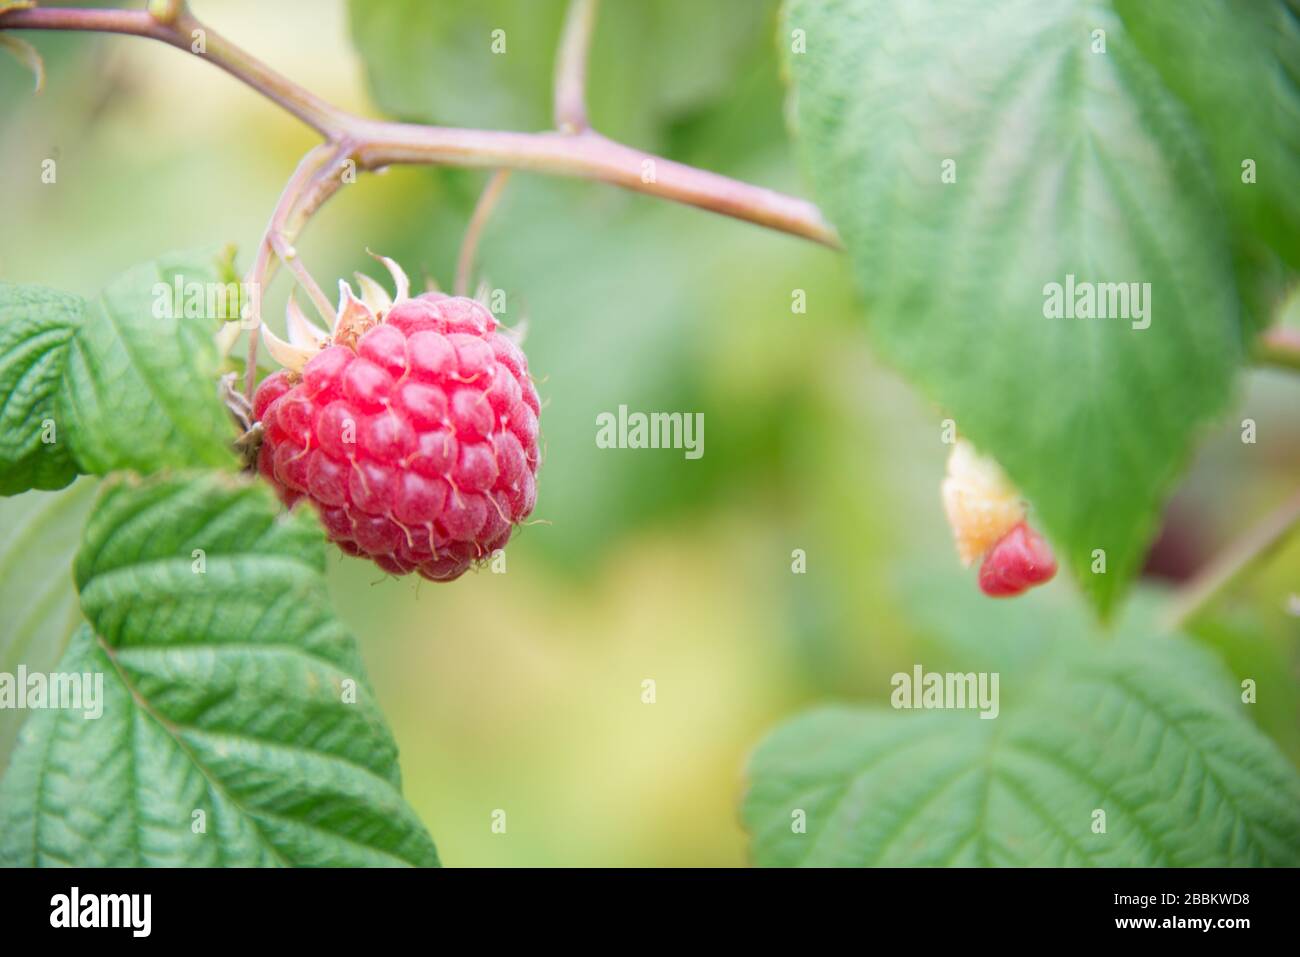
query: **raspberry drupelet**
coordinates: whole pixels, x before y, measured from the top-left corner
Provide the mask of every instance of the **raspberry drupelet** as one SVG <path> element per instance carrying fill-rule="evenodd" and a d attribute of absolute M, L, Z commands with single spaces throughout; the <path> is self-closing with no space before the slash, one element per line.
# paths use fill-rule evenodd
<path fill-rule="evenodd" d="M 1057 564 L 1046 541 L 1022 520 L 990 549 L 979 570 L 979 587 L 989 597 L 1011 597 L 1051 580 L 1057 571 Z"/>
<path fill-rule="evenodd" d="M 353 298 L 346 284 L 335 332 L 319 349 L 299 350 L 269 336 L 272 353 L 285 356 L 302 371 L 282 370 L 267 377 L 256 392 L 252 411 L 264 430 L 257 467 L 289 506 L 304 498 L 315 504 L 329 538 L 350 554 L 369 558 L 386 571 L 399 575 L 414 572 L 434 581 L 451 581 L 507 543 L 515 526 L 532 512 L 536 499 L 539 400 L 520 348 L 499 330 L 491 313 L 476 300 L 433 293 L 406 299 L 401 275 L 396 303 L 369 304 Z M 291 304 L 291 330 L 305 322 Z M 376 284 L 364 288 L 370 299 Z"/>

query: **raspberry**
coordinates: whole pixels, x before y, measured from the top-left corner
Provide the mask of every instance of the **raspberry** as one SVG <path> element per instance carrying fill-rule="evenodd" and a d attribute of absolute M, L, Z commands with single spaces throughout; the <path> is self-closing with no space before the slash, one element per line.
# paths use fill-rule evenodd
<path fill-rule="evenodd" d="M 417 573 L 430 580 L 449 581 L 508 542 L 514 526 L 532 512 L 536 497 L 539 401 L 520 348 L 498 330 L 490 312 L 476 300 L 433 293 L 404 299 L 405 278 L 398 269 L 398 302 L 356 300 L 346 286 L 332 343 L 324 348 L 296 348 L 263 331 L 273 354 L 293 367 L 267 376 L 254 396 L 254 411 L 264 430 L 257 468 L 290 507 L 303 497 L 316 505 L 328 537 L 349 554 L 368 557 L 390 574 Z"/>
<path fill-rule="evenodd" d="M 959 439 L 950 454 L 941 490 L 946 515 L 953 530 L 960 558 L 967 567 L 983 556 L 978 586 L 989 597 L 1011 597 L 1052 579 L 1057 569 L 1050 547 L 1025 521 L 1025 508 L 1018 494 L 995 461 L 981 455 L 966 439 Z"/>
<path fill-rule="evenodd" d="M 1057 566 L 1049 547 L 1042 537 L 1022 521 L 1012 528 L 987 554 L 979 572 L 979 586 L 984 593 L 992 597 L 1011 597 L 1052 579 L 1056 573 Z"/>

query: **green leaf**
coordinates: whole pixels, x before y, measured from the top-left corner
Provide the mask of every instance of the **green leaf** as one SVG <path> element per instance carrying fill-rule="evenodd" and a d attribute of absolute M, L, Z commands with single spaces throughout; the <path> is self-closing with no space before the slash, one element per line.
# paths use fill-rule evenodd
<path fill-rule="evenodd" d="M 1109 611 L 1139 568 L 1166 495 L 1187 459 L 1198 429 L 1224 409 L 1244 351 L 1242 319 L 1224 218 L 1201 141 L 1182 107 L 1126 36 L 1123 24 L 1107 5 L 1066 0 L 792 0 L 785 30 L 805 30 L 807 52 L 790 54 L 795 120 L 817 197 L 845 239 L 877 348 L 935 399 L 977 446 L 997 458 L 1032 503 L 1055 546 L 1103 615 Z M 1151 284 L 1149 329 L 1135 318 L 1046 318 L 1045 286 L 1078 282 Z M 1093 53 L 1093 30 L 1106 31 L 1106 53 Z M 1091 571 L 1097 549 L 1105 551 L 1105 573 Z M 956 182 L 942 181 L 948 160 L 955 161 Z"/>
<path fill-rule="evenodd" d="M 1300 775 L 1243 715 L 1234 684 L 1211 654 L 1179 638 L 1134 638 L 1120 642 L 1072 642 L 1040 672 L 1011 671 L 999 683 L 1000 714 L 990 721 L 973 712 L 830 708 L 796 719 L 773 733 L 755 754 L 742 816 L 753 838 L 753 857 L 760 865 L 1295 866 L 1300 863 Z M 1094 832 L 1097 810 L 1105 812 L 1105 833 Z M 798 810 L 805 813 L 806 832 L 793 827 Z"/>
<path fill-rule="evenodd" d="M 266 488 L 222 472 L 147 479 L 111 478 L 87 529 L 74 571 L 88 625 L 77 634 L 58 671 L 103 674 L 103 716 L 92 720 L 73 710 L 37 712 L 25 727 L 10 770 L 0 787 L 0 863 L 8 865 L 435 865 L 437 852 L 413 811 L 401 798 L 396 746 L 374 702 L 353 639 L 331 610 L 323 576 L 322 533 L 309 512 L 283 513 Z"/>
<path fill-rule="evenodd" d="M 418 0 L 350 0 L 349 11 L 353 39 L 365 63 L 373 95 L 384 110 L 401 118 L 476 128 L 546 129 L 552 126 L 552 73 L 568 0 L 537 0 L 523 4 L 509 0 L 485 0 L 472 4 L 429 3 Z M 773 3 L 750 0 L 718 0 L 704 5 L 692 0 L 658 0 L 654 4 L 602 3 L 590 52 L 588 106 L 594 124 L 604 132 L 649 148 L 666 122 L 705 105 L 727 91 L 743 58 L 768 40 Z"/>
<path fill-rule="evenodd" d="M 0 284 L 0 495 L 13 495 L 33 488 L 51 490 L 67 486 L 79 472 L 68 451 L 67 443 L 60 440 L 60 423 L 56 415 L 56 403 L 69 342 L 83 321 L 84 302 L 78 297 L 35 286 Z"/>
<path fill-rule="evenodd" d="M 0 284 L 0 495 L 66 486 L 79 472 L 103 475 L 122 468 L 150 473 L 169 466 L 232 466 L 234 428 L 217 395 L 219 359 L 214 337 L 221 323 L 239 313 L 239 290 L 228 261 L 207 253 L 170 255 L 136 267 L 119 277 L 93 301 L 35 286 Z"/>
<path fill-rule="evenodd" d="M 1116 6 L 1133 40 L 1191 112 L 1211 152 L 1215 174 L 1227 203 L 1239 214 L 1246 229 L 1265 240 L 1290 266 L 1300 268 L 1300 109 L 1300 6 L 1292 0 L 1186 0 L 1177 4 L 1152 3 L 1147 0 L 1116 0 Z M 1253 162 L 1253 180 L 1245 181 L 1243 163 Z"/>
<path fill-rule="evenodd" d="M 0 632 L 0 673 L 17 674 L 19 666 L 45 674 L 57 664 L 73 631 L 82 622 L 71 573 L 71 563 L 81 538 L 82 527 L 94 500 L 96 481 L 84 478 L 63 492 L 31 491 L 19 496 L 0 499 L 0 528 L 5 531 L 0 543 L 0 605 L 6 620 Z M 6 767 L 19 730 L 29 711 L 0 708 L 0 775 Z"/>
<path fill-rule="evenodd" d="M 234 427 L 217 397 L 219 359 L 213 335 L 234 307 L 232 297 L 225 307 L 209 308 L 209 293 L 225 292 L 228 287 L 212 256 L 179 254 L 135 267 L 110 284 L 86 309 L 85 320 L 69 345 L 59 419 L 66 424 L 74 456 L 84 470 L 98 475 L 127 468 L 149 473 L 168 466 L 232 466 Z"/>

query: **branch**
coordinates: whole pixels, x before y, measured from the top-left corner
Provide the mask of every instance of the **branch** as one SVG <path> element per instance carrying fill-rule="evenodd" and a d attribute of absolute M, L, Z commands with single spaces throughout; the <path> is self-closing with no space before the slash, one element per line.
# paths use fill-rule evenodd
<path fill-rule="evenodd" d="M 337 108 L 289 80 L 211 30 L 186 11 L 173 9 L 165 15 L 142 11 L 70 8 L 33 8 L 0 13 L 0 29 L 73 30 L 127 34 L 158 40 L 214 63 L 276 103 L 333 142 L 353 141 L 359 167 L 370 170 L 397 163 L 521 169 L 597 180 L 737 218 L 835 247 L 839 244 L 834 232 L 812 203 L 641 152 L 586 131 L 575 134 L 480 131 L 368 120 Z M 570 22 L 579 24 L 566 34 L 575 44 L 589 34 L 585 9 L 595 5 L 581 0 Z M 577 76 L 576 60 L 564 59 L 564 77 Z"/>
<path fill-rule="evenodd" d="M 397 163 L 519 169 L 596 180 L 740 219 L 837 248 L 840 241 L 813 203 L 636 150 L 592 132 L 573 135 L 557 133 L 524 133 L 448 128 L 363 120 L 352 129 L 358 142 L 358 164 L 368 170 Z"/>
<path fill-rule="evenodd" d="M 1300 371 L 1300 328 L 1285 326 L 1276 326 L 1265 331 L 1256 341 L 1254 355 L 1257 362 Z"/>
<path fill-rule="evenodd" d="M 1300 493 L 1291 498 L 1238 540 L 1234 542 L 1178 590 L 1170 609 L 1169 620 L 1174 627 L 1181 626 L 1198 616 L 1216 596 L 1238 579 L 1249 569 L 1274 551 L 1300 523 Z"/>
<path fill-rule="evenodd" d="M 572 0 L 567 15 L 557 56 L 554 110 L 556 128 L 563 133 L 579 133 L 589 127 L 585 94 L 588 55 L 594 30 L 598 0 Z"/>
<path fill-rule="evenodd" d="M 270 282 L 282 253 L 289 248 L 310 217 L 343 183 L 342 174 L 353 146 L 347 142 L 335 145 L 328 142 L 316 146 L 304 156 L 282 192 L 260 243 L 252 266 L 245 279 L 245 287 L 253 296 L 245 376 L 245 394 L 251 400 L 256 385 L 257 357 L 260 337 L 262 292 Z M 298 266 L 294 274 L 302 281 L 301 264 L 292 254 L 290 267 Z M 332 314 L 332 305 L 325 299 L 321 313 L 327 318 Z M 317 289 L 312 297 L 321 309 L 320 293 Z M 309 293 L 315 285 L 312 281 L 308 286 Z"/>
<path fill-rule="evenodd" d="M 182 8 L 159 16 L 148 11 L 53 7 L 14 10 L 0 14 L 0 30 L 20 29 L 103 32 L 139 36 L 157 40 L 211 62 L 255 89 L 327 137 L 340 135 L 349 115 L 284 77 L 204 25 Z"/>
<path fill-rule="evenodd" d="M 474 257 L 481 235 L 492 212 L 510 176 L 510 170 L 501 169 L 494 173 L 485 187 L 475 207 L 465 233 L 458 258 L 453 293 L 457 296 L 468 295 L 472 274 Z"/>

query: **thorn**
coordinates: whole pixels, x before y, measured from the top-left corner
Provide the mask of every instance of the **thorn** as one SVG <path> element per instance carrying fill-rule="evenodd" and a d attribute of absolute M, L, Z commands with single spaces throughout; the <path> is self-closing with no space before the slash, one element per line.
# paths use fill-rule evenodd
<path fill-rule="evenodd" d="M 172 25 L 179 17 L 184 5 L 183 0 L 149 0 L 147 8 L 149 15 L 158 23 L 164 25 Z"/>

